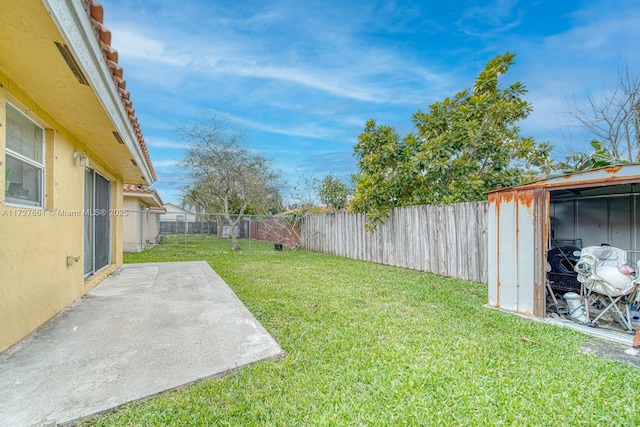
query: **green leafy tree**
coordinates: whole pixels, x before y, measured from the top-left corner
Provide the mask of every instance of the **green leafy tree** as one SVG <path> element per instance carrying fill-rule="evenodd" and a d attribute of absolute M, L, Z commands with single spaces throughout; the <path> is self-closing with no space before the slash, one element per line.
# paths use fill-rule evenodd
<path fill-rule="evenodd" d="M 566 160 L 558 165 L 565 173 L 570 173 L 611 166 L 629 163 L 628 160 L 614 156 L 607 148 L 607 145 L 601 141 L 594 140 L 590 143 L 594 150 L 591 154 L 580 152 L 574 152 L 567 156 Z"/>
<path fill-rule="evenodd" d="M 554 165 L 550 157 L 552 147 L 545 143 L 537 144 L 533 138 L 520 136 L 516 123 L 526 118 L 532 110 L 532 106 L 522 98 L 527 91 L 522 83 L 516 82 L 503 89 L 498 86 L 499 77 L 507 72 L 514 61 L 515 54 L 508 52 L 489 61 L 477 78 L 473 87 L 457 93 L 454 97 L 432 104 L 427 113 L 418 110 L 412 117 L 417 131 L 402 138 L 390 126 L 378 126 L 374 120 L 368 121 L 354 148 L 359 170 L 355 176 L 356 188 L 352 205 L 354 211 L 366 213 L 373 227 L 387 216 L 390 208 L 402 206 L 485 200 L 485 192 L 501 187 L 516 185 L 533 179 L 536 173 L 549 173 Z"/>
<path fill-rule="evenodd" d="M 349 187 L 332 174 L 328 174 L 322 181 L 318 189 L 318 195 L 322 203 L 330 207 L 334 212 L 343 209 L 346 205 L 349 194 Z"/>

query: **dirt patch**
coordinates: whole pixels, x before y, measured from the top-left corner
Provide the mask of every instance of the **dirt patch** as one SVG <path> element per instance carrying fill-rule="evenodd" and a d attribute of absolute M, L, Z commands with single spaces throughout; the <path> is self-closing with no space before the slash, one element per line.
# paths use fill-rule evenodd
<path fill-rule="evenodd" d="M 596 339 L 591 339 L 583 344 L 582 351 L 586 354 L 592 354 L 607 359 L 611 359 L 619 361 L 629 366 L 640 368 L 640 353 L 640 349 L 634 348 L 627 345 L 619 344 Z"/>

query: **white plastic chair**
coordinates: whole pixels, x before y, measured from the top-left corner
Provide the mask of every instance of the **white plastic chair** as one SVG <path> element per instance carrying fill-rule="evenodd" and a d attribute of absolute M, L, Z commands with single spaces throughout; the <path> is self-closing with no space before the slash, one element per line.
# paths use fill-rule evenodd
<path fill-rule="evenodd" d="M 600 246 L 590 246 L 582 249 L 580 258 L 574 268 L 578 275 L 578 280 L 582 286 L 581 292 L 587 317 L 586 325 L 595 327 L 605 314 L 609 313 L 614 320 L 630 333 L 635 333 L 635 329 L 631 323 L 630 305 L 637 303 L 640 296 L 638 284 L 640 279 L 631 267 L 627 265 L 627 255 L 624 250 L 606 245 Z M 590 311 L 597 303 L 603 308 L 596 317 L 591 320 Z"/>

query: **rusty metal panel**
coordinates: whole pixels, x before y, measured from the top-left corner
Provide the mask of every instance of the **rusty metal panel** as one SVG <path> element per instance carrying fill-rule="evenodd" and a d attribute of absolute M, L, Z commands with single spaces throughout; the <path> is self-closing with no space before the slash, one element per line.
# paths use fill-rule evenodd
<path fill-rule="evenodd" d="M 615 239 L 617 245 L 637 248 L 640 241 L 640 230 L 638 226 L 637 197 L 625 198 L 620 195 L 609 199 L 588 197 L 554 201 L 553 209 L 550 203 L 551 190 L 597 187 L 640 182 L 640 164 L 605 168 L 552 178 L 507 189 L 503 189 L 488 193 L 488 294 L 489 304 L 503 309 L 541 317 L 545 317 L 545 288 L 547 256 L 551 220 L 550 215 L 553 210 L 555 234 L 556 239 L 582 238 L 584 246 L 610 242 Z"/>
<path fill-rule="evenodd" d="M 517 297 L 515 311 L 525 314 L 533 315 L 534 305 L 534 272 L 535 258 L 534 243 L 536 230 L 534 224 L 534 191 L 518 191 L 516 201 L 517 228 L 515 229 L 517 245 L 515 249 L 516 258 L 515 261 L 515 266 L 517 273 L 517 281 L 516 285 Z"/>
<path fill-rule="evenodd" d="M 640 223 L 639 219 L 640 215 L 640 210 L 639 201 L 640 197 L 634 195 L 631 207 L 632 205 L 632 229 L 631 233 L 632 237 L 632 246 L 636 251 L 640 251 Z M 636 264 L 636 265 L 640 266 L 640 253 L 636 252 L 630 254 L 630 260 Z"/>
<path fill-rule="evenodd" d="M 602 186 L 620 183 L 640 182 L 640 164 L 630 164 L 628 165 L 621 165 L 608 167 L 551 178 L 540 182 L 544 188 L 562 187 L 571 188 L 577 188 L 585 186 Z"/>
<path fill-rule="evenodd" d="M 546 291 L 545 287 L 546 277 L 547 255 L 549 238 L 550 217 L 549 213 L 550 209 L 550 196 L 549 192 L 543 189 L 536 189 L 534 193 L 534 273 L 533 314 L 538 317 L 546 317 Z"/>
<path fill-rule="evenodd" d="M 548 225 L 548 192 L 540 189 L 525 191 L 506 191 L 489 195 L 488 239 L 489 251 L 489 304 L 504 309 L 530 315 L 544 315 L 544 290 L 546 246 L 546 240 Z"/>
<path fill-rule="evenodd" d="M 628 164 L 608 167 L 555 177 L 549 178 L 526 184 L 524 184 L 507 189 L 495 190 L 494 193 L 517 190 L 521 191 L 538 188 L 553 189 L 563 189 L 593 187 L 608 186 L 616 184 L 640 183 L 640 164 Z"/>
<path fill-rule="evenodd" d="M 498 224 L 498 213 L 499 211 L 498 198 L 496 194 L 490 194 L 488 198 L 487 229 L 487 258 L 488 300 L 488 304 L 494 307 L 500 307 L 499 294 L 499 285 L 498 268 L 499 252 L 498 237 L 499 233 Z"/>
<path fill-rule="evenodd" d="M 517 297 L 517 289 L 518 275 L 517 262 L 518 258 L 517 249 L 517 209 L 516 198 L 517 192 L 505 192 L 500 194 L 497 201 L 498 227 L 498 293 L 499 307 L 508 310 L 517 311 L 518 302 Z"/>

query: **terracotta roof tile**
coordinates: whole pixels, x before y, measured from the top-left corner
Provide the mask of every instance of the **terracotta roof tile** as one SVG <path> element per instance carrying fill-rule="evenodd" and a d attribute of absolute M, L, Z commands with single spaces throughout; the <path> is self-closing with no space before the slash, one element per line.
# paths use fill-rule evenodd
<path fill-rule="evenodd" d="M 89 4 L 89 10 L 91 18 L 92 18 L 100 22 L 103 22 L 104 11 L 102 5 L 96 2 L 85 2 Z"/>
<path fill-rule="evenodd" d="M 107 64 L 113 76 L 114 76 L 121 79 L 123 78 L 123 70 L 121 66 L 120 66 L 115 62 L 111 60 L 107 59 Z"/>
<path fill-rule="evenodd" d="M 106 27 L 99 21 L 91 17 L 91 22 L 93 27 L 97 32 L 99 36 L 99 41 L 103 42 L 107 45 L 111 45 L 111 34 L 110 30 Z"/>
<path fill-rule="evenodd" d="M 118 63 L 118 54 L 117 50 L 116 50 L 109 45 L 100 40 L 99 42 L 102 50 L 105 54 L 108 60 Z"/>
<path fill-rule="evenodd" d="M 104 15 L 104 10 L 102 5 L 95 0 L 82 0 L 83 3 L 91 22 L 97 40 L 104 55 L 105 61 L 111 72 L 115 85 L 122 100 L 132 126 L 136 132 L 139 144 L 151 173 L 153 180 L 157 179 L 156 174 L 151 161 L 147 146 L 141 133 L 137 119 L 130 100 L 130 95 L 126 89 L 126 83 L 123 79 L 123 68 L 117 64 L 118 60 L 118 51 L 111 46 L 111 31 L 103 25 Z"/>
<path fill-rule="evenodd" d="M 123 192 L 130 193 L 136 193 L 136 194 L 156 196 L 161 206 L 163 203 L 159 195 L 156 190 L 148 187 L 130 184 L 123 184 Z"/>
<path fill-rule="evenodd" d="M 145 194 L 152 194 L 156 191 L 148 187 L 135 185 L 131 184 L 124 184 L 123 187 L 123 191 L 127 192 L 131 192 Z"/>

